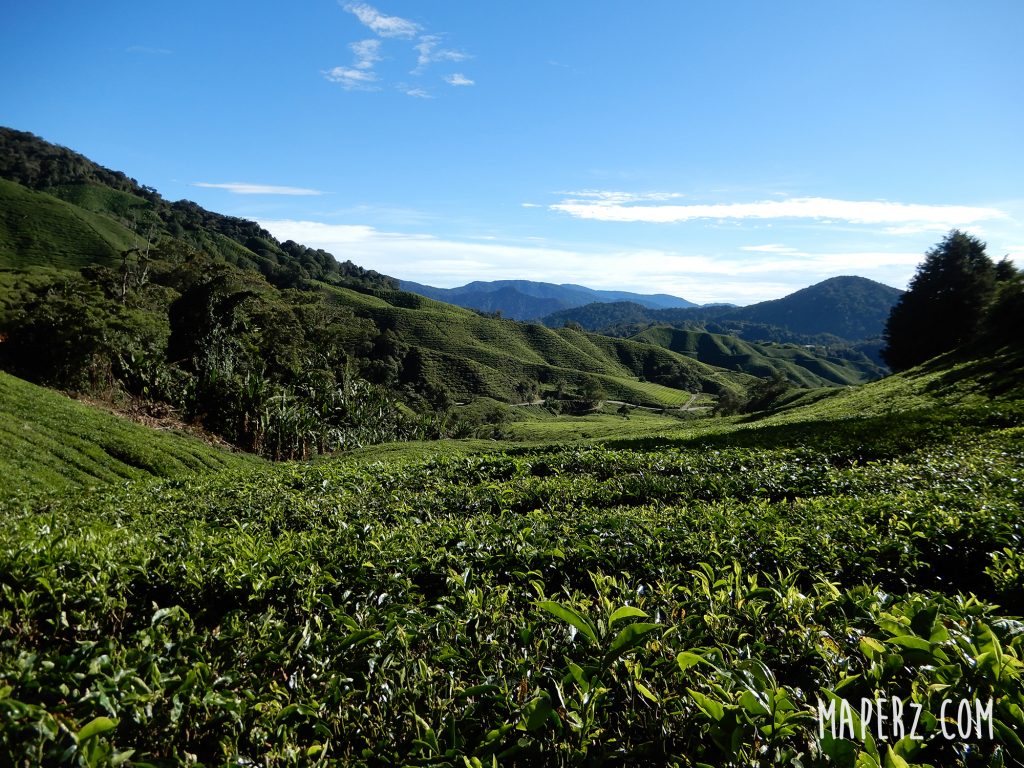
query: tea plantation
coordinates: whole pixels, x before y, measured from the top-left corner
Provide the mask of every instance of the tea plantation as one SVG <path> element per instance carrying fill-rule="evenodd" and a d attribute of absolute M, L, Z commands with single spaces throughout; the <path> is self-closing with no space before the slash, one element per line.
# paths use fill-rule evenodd
<path fill-rule="evenodd" d="M 372 450 L 314 463 L 230 467 L 212 473 L 120 481 L 43 502 L 9 501 L 0 522 L 0 765 L 450 765 L 997 766 L 1024 762 L 1024 622 L 1024 409 L 1014 395 L 936 400 L 939 372 L 891 378 L 873 399 L 869 388 L 791 410 L 760 426 L 705 419 L 662 434 L 603 444 L 474 445 L 469 453 L 446 452 L 446 443 L 389 451 Z M 906 712 L 903 728 L 861 720 L 862 703 L 897 698 Z M 965 736 L 946 701 L 992 708 Z M 856 415 L 857 398 L 896 403 L 899 415 Z M 976 370 L 945 382 L 963 393 L 980 384 Z M 833 726 L 845 700 L 851 727 L 833 734 Z"/>

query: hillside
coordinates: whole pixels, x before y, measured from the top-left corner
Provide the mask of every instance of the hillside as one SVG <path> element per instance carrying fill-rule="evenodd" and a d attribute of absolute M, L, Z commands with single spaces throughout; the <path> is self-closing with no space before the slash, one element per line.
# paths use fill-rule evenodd
<path fill-rule="evenodd" d="M 633 303 L 603 305 L 595 304 L 554 313 L 541 319 L 546 326 L 557 327 L 574 322 L 594 332 L 612 332 L 618 327 L 640 324 L 664 324 L 681 328 L 705 325 L 709 329 L 755 341 L 764 340 L 804 342 L 820 341 L 822 336 L 852 342 L 880 337 L 891 309 L 903 291 L 860 277 L 844 276 L 831 278 L 778 299 L 762 302 L 744 307 L 714 306 L 683 309 L 648 309 Z"/>
<path fill-rule="evenodd" d="M 845 356 L 823 353 L 795 344 L 758 343 L 744 341 L 736 337 L 693 330 L 684 330 L 666 326 L 653 326 L 633 336 L 632 340 L 652 343 L 710 365 L 731 370 L 739 371 L 762 378 L 781 372 L 790 382 L 803 387 L 813 387 L 860 384 L 884 376 L 884 370 L 865 357 L 847 352 Z"/>
<path fill-rule="evenodd" d="M 685 299 L 522 281 L 477 282 L 439 294 L 449 300 L 481 299 L 479 312 L 397 289 L 395 280 L 292 242 L 279 243 L 255 223 L 210 212 L 188 201 L 167 202 L 153 189 L 27 133 L 1 129 L 0 202 L 0 331 L 10 336 L 0 348 L 0 365 L 26 379 L 71 391 L 98 392 L 123 391 L 133 397 L 162 402 L 236 446 L 274 458 L 292 458 L 390 440 L 443 436 L 470 428 L 448 417 L 453 404 L 484 397 L 510 404 L 550 398 L 577 412 L 605 399 L 660 409 L 692 403 L 696 394 L 741 396 L 759 377 L 780 373 L 796 385 L 813 387 L 857 383 L 878 374 L 877 367 L 855 355 L 808 349 L 756 347 L 718 335 L 705 344 L 652 330 L 631 340 L 482 316 L 510 300 L 524 301 L 514 314 L 554 303 L 611 302 L 588 307 L 634 307 L 653 313 L 703 312 L 715 316 L 739 310 L 727 307 L 681 309 Z M 622 302 L 623 298 L 641 301 L 660 310 Z"/>
<path fill-rule="evenodd" d="M 398 343 L 416 350 L 417 364 L 426 370 L 426 379 L 444 382 L 456 398 L 462 400 L 482 395 L 509 402 L 521 401 L 529 390 L 553 391 L 562 385 L 569 394 L 581 392 L 589 379 L 599 383 L 609 397 L 643 405 L 673 405 L 679 401 L 679 390 L 702 391 L 740 390 L 754 378 L 710 366 L 653 345 L 622 339 L 614 339 L 567 329 L 551 329 L 541 325 L 484 317 L 472 311 L 410 293 L 384 290 L 364 291 L 324 286 L 332 301 L 394 334 Z"/>
<path fill-rule="evenodd" d="M 428 396 L 442 389 L 460 400 L 486 395 L 510 402 L 522 399 L 526 393 L 563 387 L 566 395 L 578 394 L 589 381 L 612 396 L 649 406 L 678 402 L 678 387 L 712 391 L 737 389 L 750 379 L 699 365 L 686 358 L 620 341 L 603 347 L 581 334 L 551 331 L 540 326 L 520 326 L 395 290 L 392 279 L 292 242 L 280 243 L 252 222 L 211 213 L 188 201 L 168 203 L 154 190 L 71 151 L 18 131 L 0 128 L 0 322 L 18 317 L 19 308 L 35 313 L 54 303 L 54 285 L 63 285 L 60 271 L 85 272 L 71 281 L 80 287 L 50 311 L 65 313 L 58 322 L 84 323 L 80 301 L 102 305 L 106 322 L 138 327 L 167 327 L 169 311 L 190 289 L 200 301 L 233 305 L 231 324 L 241 330 L 239 311 L 257 301 L 270 313 L 302 314 L 304 303 L 325 301 L 346 311 L 330 322 L 331 344 L 360 374 L 383 386 Z M 444 295 L 480 295 L 499 300 L 512 294 L 531 302 L 577 303 L 628 296 L 659 306 L 690 304 L 680 298 L 595 291 L 581 286 L 501 281 L 469 284 Z M 199 289 L 211 274 L 219 274 L 219 288 Z M 267 334 L 253 330 L 252 343 L 267 348 Z M 10 364 L 29 375 L 34 364 L 12 360 Z M 8 359 L 21 344 L 18 337 L 7 345 Z M 307 298 L 282 293 L 289 288 L 302 288 Z M 151 333 L 137 344 L 162 343 Z M 71 338 L 59 342 L 81 348 L 84 341 Z M 191 308 L 190 322 L 207 322 Z M 309 326 L 308 319 L 275 320 Z M 125 306 L 130 286 L 135 308 Z M 100 338 L 111 337 L 109 330 L 95 329 Z M 104 354 L 116 364 L 118 351 Z"/>
<path fill-rule="evenodd" d="M 0 499 L 16 491 L 38 494 L 57 494 L 103 484 L 152 477 L 179 477 L 193 473 L 216 472 L 224 469 L 260 466 L 263 462 L 249 455 L 222 450 L 182 433 L 148 428 L 0 372 Z"/>
<path fill-rule="evenodd" d="M 489 453 L 459 453 L 440 443 L 406 455 L 364 451 L 347 459 L 259 466 L 250 470 L 111 485 L 101 493 L 73 494 L 0 515 L 0 610 L 11 616 L 0 651 L 6 718 L 0 744 L 5 764 L 55 764 L 80 753 L 151 762 L 221 764 L 224 754 L 279 767 L 314 758 L 358 766 L 429 763 L 535 765 L 596 764 L 808 765 L 807 754 L 838 765 L 1015 765 L 1024 760 L 1021 627 L 1021 424 L 1021 361 L 995 353 L 984 358 L 942 361 L 859 389 L 870 402 L 889 401 L 876 418 L 852 404 L 794 423 L 688 422 L 673 436 L 527 448 L 493 443 Z M 837 739 L 819 728 L 819 700 L 861 702 L 879 686 L 921 706 L 920 740 Z M 939 736 L 943 700 L 993 698 L 992 739 Z"/>
<path fill-rule="evenodd" d="M 495 281 L 475 281 L 459 287 L 449 289 L 437 288 L 408 281 L 401 281 L 399 287 L 404 290 L 463 307 L 490 313 L 500 312 L 502 316 L 520 320 L 536 320 L 551 313 L 596 302 L 600 303 L 630 301 L 650 309 L 694 307 L 698 305 L 684 299 L 666 294 L 640 294 L 622 291 L 598 290 L 572 284 L 558 284 L 521 280 L 499 280 Z"/>
<path fill-rule="evenodd" d="M 290 241 L 281 243 L 254 222 L 207 211 L 189 200 L 167 202 L 153 188 L 144 186 L 120 172 L 104 168 L 72 150 L 52 144 L 28 133 L 0 126 L 0 269 L 45 266 L 74 269 L 91 264 L 116 265 L 127 255 L 155 255 L 154 250 L 184 258 L 197 252 L 243 269 L 257 271 L 278 287 L 292 287 L 309 278 L 344 284 L 363 283 L 392 286 L 395 282 L 387 277 Z"/>

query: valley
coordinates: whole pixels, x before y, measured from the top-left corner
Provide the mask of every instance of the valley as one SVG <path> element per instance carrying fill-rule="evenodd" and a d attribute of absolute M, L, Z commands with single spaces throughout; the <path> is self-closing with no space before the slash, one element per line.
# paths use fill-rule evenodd
<path fill-rule="evenodd" d="M 113 766 L 496 765 L 995 766 L 1024 764 L 1024 559 L 1024 354 L 1014 328 L 1024 306 L 1024 277 L 1009 264 L 974 255 L 984 292 L 961 336 L 936 339 L 937 354 L 888 369 L 877 350 L 901 340 L 891 321 L 918 296 L 855 277 L 834 277 L 775 301 L 741 307 L 639 305 L 621 293 L 519 322 L 495 304 L 468 309 L 423 294 L 425 290 L 184 201 L 167 202 L 155 190 L 27 133 L 2 129 L 0 214 L 0 764 Z M 920 714 L 920 740 L 822 728 L 821 713 L 894 698 Z M 946 738 L 946 701 L 991 702 L 991 736 Z M 955 255 L 979 244 L 956 230 L 926 256 L 919 275 L 949 271 Z M 516 280 L 483 294 L 553 290 Z M 938 321 L 910 314 L 911 341 Z"/>

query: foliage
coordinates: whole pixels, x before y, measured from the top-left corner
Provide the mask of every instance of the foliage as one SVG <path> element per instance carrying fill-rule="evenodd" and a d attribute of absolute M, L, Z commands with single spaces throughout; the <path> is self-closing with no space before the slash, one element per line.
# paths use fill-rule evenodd
<path fill-rule="evenodd" d="M 1021 411 L 991 405 L 948 419 L 941 412 L 922 420 L 912 440 L 897 440 L 906 425 L 832 423 L 828 447 L 782 441 L 770 446 L 713 444 L 654 449 L 558 448 L 406 461 L 334 461 L 130 484 L 36 506 L 10 506 L 0 523 L 0 759 L 7 764 L 299 764 L 580 765 L 611 763 L 754 765 L 1008 764 L 1024 758 L 1019 742 L 1024 628 L 1011 616 L 1021 610 Z M 818 731 L 818 701 L 892 697 L 923 706 L 922 731 L 935 734 L 943 698 L 993 698 L 993 739 L 874 740 L 871 736 L 835 739 Z M 862 452 L 873 429 L 870 461 Z"/>
<path fill-rule="evenodd" d="M 954 229 L 936 246 L 927 252 L 925 260 L 919 266 L 906 292 L 894 306 L 885 328 L 886 346 L 881 353 L 893 370 L 904 370 L 964 344 L 976 338 L 996 287 L 996 273 L 994 264 L 985 252 L 985 244 L 976 238 Z"/>
<path fill-rule="evenodd" d="M 901 294 L 899 290 L 861 277 L 843 276 L 828 279 L 782 298 L 742 307 L 718 305 L 680 309 L 649 309 L 633 302 L 621 302 L 610 304 L 593 304 L 557 312 L 544 318 L 543 322 L 552 327 L 560 327 L 567 322 L 577 322 L 590 331 L 607 332 L 613 327 L 642 324 L 665 325 L 691 330 L 707 326 L 706 330 L 738 336 L 754 341 L 776 340 L 781 342 L 808 343 L 821 340 L 813 338 L 828 335 L 838 342 L 851 342 L 879 336 L 891 308 Z M 710 328 L 713 322 L 719 329 Z"/>
<path fill-rule="evenodd" d="M 0 497 L 5 498 L 16 493 L 32 495 L 65 493 L 69 490 L 153 476 L 169 477 L 253 465 L 261 462 L 253 457 L 213 447 L 197 439 L 175 431 L 150 429 L 0 372 Z"/>
<path fill-rule="evenodd" d="M 10 267 L 41 263 L 77 267 L 100 261 L 115 262 L 141 226 L 157 236 L 212 255 L 220 260 L 261 274 L 271 283 L 281 288 L 294 287 L 307 280 L 323 280 L 339 284 L 396 287 L 394 279 L 337 259 L 330 254 L 291 242 L 281 243 L 255 222 L 213 213 L 190 201 L 167 202 L 151 187 L 144 186 L 120 172 L 107 169 L 66 148 L 51 144 L 29 133 L 0 127 L 0 198 L 4 203 L 0 220 L 0 262 Z"/>

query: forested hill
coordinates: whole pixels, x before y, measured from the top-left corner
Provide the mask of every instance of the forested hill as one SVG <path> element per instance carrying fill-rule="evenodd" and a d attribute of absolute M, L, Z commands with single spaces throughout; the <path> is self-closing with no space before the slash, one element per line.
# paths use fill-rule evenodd
<path fill-rule="evenodd" d="M 595 302 L 633 302 L 643 307 L 654 309 L 696 307 L 693 302 L 667 294 L 641 294 L 623 291 L 599 290 L 573 284 L 560 284 L 523 280 L 497 280 L 493 281 L 476 281 L 454 288 L 438 288 L 408 281 L 401 281 L 400 287 L 404 290 L 463 307 L 491 313 L 499 313 L 505 317 L 521 320 L 535 320 L 554 312 L 586 305 Z"/>
<path fill-rule="evenodd" d="M 75 151 L 47 142 L 31 133 L 0 127 L 0 267 L 45 266 L 75 269 L 92 264 L 116 265 L 133 248 L 145 252 L 159 240 L 181 252 L 194 250 L 236 266 L 259 271 L 269 282 L 280 287 L 292 287 L 309 278 L 340 284 L 356 283 L 381 287 L 396 287 L 395 280 L 347 261 L 340 263 L 329 253 L 290 241 L 281 243 L 254 221 L 213 213 L 188 200 L 168 202 L 157 191 L 120 172 L 104 168 Z"/>
<path fill-rule="evenodd" d="M 799 337 L 827 335 L 850 341 L 857 341 L 880 337 L 891 310 L 903 292 L 898 289 L 861 277 L 842 276 L 828 279 L 778 299 L 741 307 L 723 306 L 652 310 L 630 302 L 611 304 L 593 304 L 552 314 L 543 319 L 544 324 L 555 327 L 574 322 L 591 331 L 607 331 L 617 326 L 646 323 L 690 327 L 698 323 L 715 323 L 717 331 L 752 338 L 783 340 L 795 340 Z M 756 334 L 743 333 L 751 325 L 758 326 Z M 783 331 L 783 339 L 772 332 L 772 328 Z"/>

